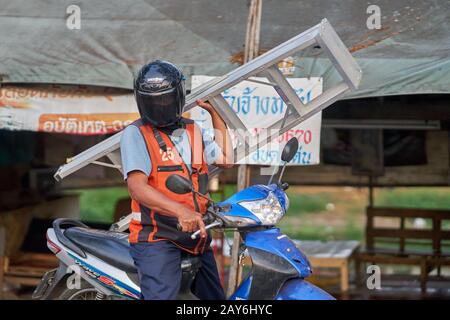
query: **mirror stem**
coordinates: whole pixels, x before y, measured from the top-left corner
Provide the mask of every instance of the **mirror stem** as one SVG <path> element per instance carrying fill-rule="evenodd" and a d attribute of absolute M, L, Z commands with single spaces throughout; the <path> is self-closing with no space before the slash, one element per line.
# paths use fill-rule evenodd
<path fill-rule="evenodd" d="M 271 176 L 269 180 L 267 185 L 270 185 L 272 182 L 273 178 L 275 175 L 277 171 L 274 170 L 274 171 Z"/>
<path fill-rule="evenodd" d="M 275 171 L 274 169 L 274 171 L 270 178 L 268 182 L 268 184 L 269 186 L 272 182 L 274 177 L 278 171 L 279 170 Z M 282 176 L 284 171 L 284 167 L 286 163 L 286 162 L 283 161 L 283 165 L 281 175 Z"/>
<path fill-rule="evenodd" d="M 282 167 L 281 172 L 278 179 L 278 184 L 281 183 L 281 180 L 284 174 L 285 169 L 287 164 L 287 162 L 284 162 L 283 166 Z"/>

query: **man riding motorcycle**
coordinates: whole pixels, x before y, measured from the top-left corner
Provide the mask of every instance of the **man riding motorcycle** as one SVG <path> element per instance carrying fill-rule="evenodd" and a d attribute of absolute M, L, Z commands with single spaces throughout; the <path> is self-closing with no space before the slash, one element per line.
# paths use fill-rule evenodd
<path fill-rule="evenodd" d="M 123 172 L 132 202 L 132 210 L 133 218 L 130 224 L 130 253 L 138 270 L 141 289 L 141 299 L 175 299 L 180 289 L 181 275 L 181 255 L 183 251 L 199 256 L 202 264 L 193 283 L 192 292 L 200 299 L 225 299 L 210 243 L 212 238 L 205 230 L 202 218 L 206 210 L 207 200 L 193 193 L 181 195 L 171 192 L 166 186 L 166 178 L 175 173 L 185 177 L 191 181 L 194 189 L 203 194 L 207 193 L 208 165 L 213 164 L 217 166 L 227 168 L 232 166 L 232 145 L 224 121 L 208 102 L 197 101 L 198 105 L 210 113 L 215 132 L 220 133 L 221 139 L 212 139 L 203 134 L 194 121 L 182 117 L 183 108 L 185 101 L 185 81 L 182 72 L 174 65 L 168 62 L 157 60 L 142 67 L 134 81 L 134 93 L 141 118 L 130 125 L 125 129 L 121 139 L 121 149 Z M 194 240 L 190 238 L 190 233 L 201 229 L 201 237 Z"/>

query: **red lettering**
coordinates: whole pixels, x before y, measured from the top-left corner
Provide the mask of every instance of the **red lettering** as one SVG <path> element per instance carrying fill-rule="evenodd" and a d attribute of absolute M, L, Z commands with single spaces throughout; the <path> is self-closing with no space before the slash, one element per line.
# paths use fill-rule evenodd
<path fill-rule="evenodd" d="M 304 139 L 305 144 L 309 144 L 311 142 L 312 138 L 312 134 L 310 130 L 308 130 L 305 132 Z"/>

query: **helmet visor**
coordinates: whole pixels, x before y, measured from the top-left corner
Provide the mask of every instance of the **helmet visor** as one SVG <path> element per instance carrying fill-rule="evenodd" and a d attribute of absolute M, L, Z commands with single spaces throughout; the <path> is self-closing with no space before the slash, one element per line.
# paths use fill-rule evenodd
<path fill-rule="evenodd" d="M 144 121 L 156 126 L 161 127 L 173 124 L 180 119 L 184 102 L 184 95 L 181 91 L 183 86 L 178 86 L 174 88 L 160 93 L 148 93 L 140 91 L 136 91 L 136 100 L 141 117 Z"/>

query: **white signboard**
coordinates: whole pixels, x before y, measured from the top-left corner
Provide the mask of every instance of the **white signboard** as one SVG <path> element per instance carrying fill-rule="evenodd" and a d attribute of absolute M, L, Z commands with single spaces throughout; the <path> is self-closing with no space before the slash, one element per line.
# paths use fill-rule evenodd
<path fill-rule="evenodd" d="M 286 110 L 286 105 L 271 86 L 248 81 L 244 81 L 222 93 L 223 97 L 245 125 L 252 130 L 251 136 L 257 136 L 272 124 L 283 117 Z M 321 112 L 312 117 L 278 137 L 276 141 L 252 153 L 237 163 L 255 164 L 262 165 L 279 164 L 280 158 L 280 152 L 285 143 L 294 136 L 299 139 L 299 150 L 290 165 L 305 165 L 318 164 L 320 160 L 320 144 Z M 295 90 L 302 101 L 308 103 L 322 93 L 322 79 L 315 77 L 309 78 L 288 78 L 289 82 Z M 190 118 L 196 120 L 204 130 L 211 130 L 212 124 L 209 113 L 199 107 L 190 110 Z M 215 77 L 197 75 L 192 77 L 192 88 L 196 87 L 214 78 Z M 268 82 L 265 78 L 253 78 L 256 80 Z"/>

